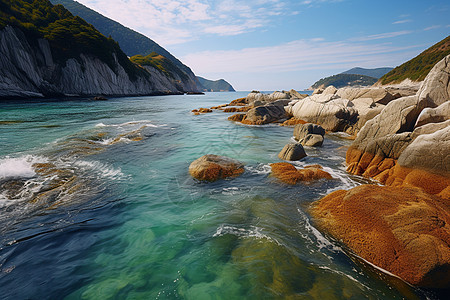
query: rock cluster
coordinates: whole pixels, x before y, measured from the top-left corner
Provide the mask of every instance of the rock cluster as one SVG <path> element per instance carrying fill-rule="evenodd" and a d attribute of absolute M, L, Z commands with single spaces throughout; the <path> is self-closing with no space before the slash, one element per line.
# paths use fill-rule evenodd
<path fill-rule="evenodd" d="M 348 171 L 354 174 L 372 177 L 387 185 L 400 186 L 420 186 L 433 194 L 437 194 L 444 191 L 450 183 L 450 158 L 448 154 L 450 147 L 450 116 L 449 112 L 450 94 L 449 76 L 450 70 L 450 56 L 447 56 L 432 69 L 426 78 L 421 88 L 416 95 L 400 98 L 389 103 L 381 112 L 364 126 L 347 153 Z M 419 174 L 424 177 L 418 181 Z"/>
<path fill-rule="evenodd" d="M 347 191 L 337 191 L 321 199 L 311 210 L 319 227 L 328 232 L 343 243 L 353 252 L 370 262 L 400 277 L 411 284 L 433 288 L 448 288 L 450 284 L 450 121 L 450 56 L 447 56 L 432 69 L 416 94 L 390 101 L 381 112 L 363 126 L 353 144 L 347 151 L 348 172 L 374 178 L 387 186 L 363 185 Z"/>

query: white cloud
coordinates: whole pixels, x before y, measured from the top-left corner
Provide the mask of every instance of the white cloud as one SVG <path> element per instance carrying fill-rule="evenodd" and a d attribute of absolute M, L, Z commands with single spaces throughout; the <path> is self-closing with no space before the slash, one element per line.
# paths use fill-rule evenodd
<path fill-rule="evenodd" d="M 396 31 L 398 32 L 394 32 L 384 33 L 372 35 L 354 38 L 350 40 L 354 41 L 365 41 L 382 39 L 391 38 L 412 33 L 412 31 Z"/>
<path fill-rule="evenodd" d="M 94 0 L 77 0 L 95 10 L 150 37 L 164 46 L 176 44 L 198 39 L 200 34 L 233 35 L 237 35 L 256 30 L 274 21 L 274 17 L 291 14 L 292 12 L 282 0 L 251 0 L 247 1 L 227 0 L 114 0 L 106 1 Z"/>
<path fill-rule="evenodd" d="M 432 25 L 434 26 L 430 26 L 424 29 L 424 31 L 427 31 L 437 29 L 443 27 L 440 25 Z"/>
<path fill-rule="evenodd" d="M 372 64 L 391 64 L 395 62 L 396 53 L 401 52 L 404 56 L 404 50 L 417 47 L 418 46 L 406 47 L 396 47 L 389 44 L 365 44 L 350 42 L 328 42 L 321 39 L 315 39 L 311 40 L 298 40 L 270 47 L 264 47 L 246 48 L 239 50 L 215 51 L 205 51 L 189 54 L 181 58 L 183 62 L 192 67 L 195 72 L 199 74 L 212 73 L 219 69 L 222 73 L 228 73 L 247 72 L 251 73 L 266 72 L 281 72 L 313 70 L 324 68 L 329 68 L 334 65 L 366 66 Z"/>
<path fill-rule="evenodd" d="M 393 22 L 392 24 L 402 24 L 412 22 L 412 20 L 410 19 L 403 19 L 405 20 L 401 20 Z"/>

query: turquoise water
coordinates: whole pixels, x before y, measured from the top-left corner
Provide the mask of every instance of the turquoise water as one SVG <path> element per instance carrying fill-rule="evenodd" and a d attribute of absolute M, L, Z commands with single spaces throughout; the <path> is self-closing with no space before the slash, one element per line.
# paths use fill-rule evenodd
<path fill-rule="evenodd" d="M 291 139 L 293 129 L 270 124 L 263 127 L 238 125 L 227 120 L 228 114 L 221 112 L 195 116 L 189 112 L 195 108 L 216 106 L 246 95 L 246 93 L 210 93 L 203 96 L 176 96 L 120 98 L 97 102 L 88 100 L 5 102 L 0 105 L 0 299 L 323 299 L 421 299 L 434 294 L 412 288 L 400 280 L 383 273 L 346 254 L 336 242 L 317 231 L 307 211 L 310 204 L 333 190 L 353 187 L 365 181 L 345 173 L 345 152 L 350 142 L 335 135 L 328 135 L 321 149 L 307 148 L 308 157 L 296 165 L 320 164 L 333 175 L 334 180 L 287 186 L 271 177 L 269 163 L 278 162 L 277 154 Z M 229 156 L 246 163 L 245 173 L 238 178 L 211 183 L 199 183 L 190 177 L 187 170 L 190 162 L 207 153 Z"/>

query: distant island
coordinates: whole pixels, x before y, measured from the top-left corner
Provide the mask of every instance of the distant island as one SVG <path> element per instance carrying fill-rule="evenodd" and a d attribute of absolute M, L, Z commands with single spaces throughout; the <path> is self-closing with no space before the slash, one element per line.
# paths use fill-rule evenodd
<path fill-rule="evenodd" d="M 197 77 L 198 81 L 200 85 L 200 89 L 201 89 L 205 92 L 233 92 L 236 90 L 232 87 L 233 86 L 223 79 L 215 80 L 216 81 L 206 79 L 202 77 L 198 76 Z"/>
<path fill-rule="evenodd" d="M 309 89 L 325 88 L 332 85 L 337 88 L 345 87 L 366 86 L 370 86 L 376 83 L 378 79 L 393 69 L 388 67 L 371 69 L 367 69 L 359 67 L 356 67 L 349 70 L 343 72 L 339 74 L 323 78 L 315 82 Z"/>

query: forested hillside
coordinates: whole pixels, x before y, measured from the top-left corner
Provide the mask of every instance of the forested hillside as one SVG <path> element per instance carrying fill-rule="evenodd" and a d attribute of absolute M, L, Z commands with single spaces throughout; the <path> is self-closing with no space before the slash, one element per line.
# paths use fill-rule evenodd
<path fill-rule="evenodd" d="M 446 38 L 429 48 L 414 58 L 395 68 L 381 78 L 378 82 L 384 85 L 394 83 L 399 83 L 406 79 L 409 79 L 413 81 L 423 81 L 430 71 L 434 65 L 446 56 L 450 54 L 450 36 L 447 36 Z"/>

